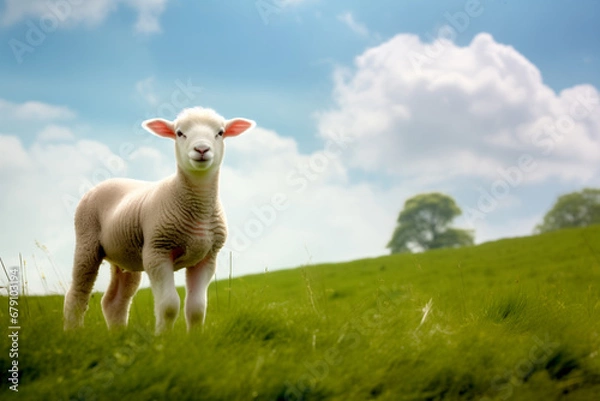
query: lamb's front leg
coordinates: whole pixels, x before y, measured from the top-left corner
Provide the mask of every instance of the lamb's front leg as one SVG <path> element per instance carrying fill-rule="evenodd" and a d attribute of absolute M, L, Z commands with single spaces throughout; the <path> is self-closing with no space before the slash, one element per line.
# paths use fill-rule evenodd
<path fill-rule="evenodd" d="M 185 314 L 188 331 L 190 331 L 195 327 L 201 326 L 204 322 L 206 314 L 207 302 L 207 290 L 211 280 L 214 275 L 216 267 L 216 255 L 211 254 L 201 262 L 194 266 L 186 269 L 186 287 L 185 310 Z"/>
<path fill-rule="evenodd" d="M 175 286 L 173 264 L 169 257 L 161 260 L 156 261 L 144 268 L 149 277 L 154 300 L 154 306 L 156 322 L 156 333 L 158 334 L 172 328 L 179 313 L 180 305 L 180 299 Z"/>

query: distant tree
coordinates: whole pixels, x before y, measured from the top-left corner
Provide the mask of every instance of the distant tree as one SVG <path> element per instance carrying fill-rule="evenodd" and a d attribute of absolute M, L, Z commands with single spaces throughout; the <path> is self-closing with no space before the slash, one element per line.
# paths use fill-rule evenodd
<path fill-rule="evenodd" d="M 451 221 L 463 213 L 452 197 L 439 193 L 427 193 L 418 195 L 407 200 L 404 205 L 404 209 L 399 214 L 396 228 L 390 241 L 386 246 L 394 253 L 420 251 L 439 248 L 464 246 L 474 244 L 473 231 L 449 227 Z"/>
<path fill-rule="evenodd" d="M 542 233 L 570 227 L 582 227 L 600 223 L 600 189 L 586 188 L 579 192 L 574 192 L 560 196 L 550 211 L 548 211 L 541 223 L 537 225 L 534 231 L 538 233 Z"/>

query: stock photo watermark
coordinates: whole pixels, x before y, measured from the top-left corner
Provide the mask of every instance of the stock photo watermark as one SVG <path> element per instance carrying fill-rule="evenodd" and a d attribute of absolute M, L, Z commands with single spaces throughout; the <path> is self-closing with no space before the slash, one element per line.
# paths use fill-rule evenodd
<path fill-rule="evenodd" d="M 89 177 L 81 177 L 81 182 L 78 188 L 77 194 L 67 193 L 63 194 L 62 199 L 63 204 L 66 210 L 70 214 L 74 214 L 77 205 L 83 195 L 96 185 L 105 180 L 121 176 L 125 173 L 127 162 L 131 161 L 140 144 L 146 145 L 158 139 L 157 137 L 148 134 L 142 127 L 141 122 L 137 122 L 131 127 L 135 137 L 141 137 L 138 143 L 128 141 L 121 144 L 118 150 L 118 154 L 113 154 L 101 160 L 101 167 L 96 168 Z M 175 88 L 171 93 L 169 100 L 159 104 L 150 112 L 146 114 L 145 119 L 160 117 L 171 118 L 176 115 L 181 109 L 191 106 L 196 98 L 197 99 L 202 90 L 202 88 L 193 84 L 189 78 L 186 83 L 178 79 L 174 81 Z"/>
<path fill-rule="evenodd" d="M 378 293 L 384 295 L 377 298 L 377 306 L 365 311 L 358 317 L 352 319 L 340 329 L 341 333 L 337 342 L 322 353 L 322 357 L 312 361 L 304 361 L 303 365 L 307 372 L 295 380 L 285 382 L 286 390 L 283 396 L 286 401 L 297 401 L 305 399 L 307 395 L 316 389 L 319 383 L 324 381 L 335 367 L 340 366 L 344 361 L 343 350 L 356 350 L 374 332 L 386 323 L 383 316 L 401 304 L 402 300 L 392 295 L 392 290 L 385 287 L 378 287 Z"/>
<path fill-rule="evenodd" d="M 19 299 L 21 284 L 19 269 L 18 267 L 13 267 L 8 269 L 9 277 L 8 315 L 9 319 L 7 330 L 8 328 L 9 347 L 8 354 L 10 362 L 10 366 L 8 370 L 8 376 L 9 388 L 11 391 L 18 392 L 20 376 L 19 363 L 19 336 L 21 328 L 19 320 Z"/>
<path fill-rule="evenodd" d="M 141 328 L 137 327 L 131 334 L 124 345 L 120 346 L 116 351 L 100 360 L 96 365 L 90 368 L 91 372 L 92 383 L 100 383 L 100 388 L 94 388 L 90 386 L 85 386 L 79 389 L 75 398 L 70 398 L 70 400 L 80 400 L 93 401 L 97 399 L 95 390 L 105 390 L 114 384 L 115 378 L 124 374 L 127 368 L 134 364 L 139 354 L 145 351 L 152 344 L 154 337 L 152 333 Z"/>
<path fill-rule="evenodd" d="M 541 165 L 531 153 L 523 153 L 517 159 L 515 164 L 505 169 L 499 168 L 497 172 L 499 177 L 486 188 L 480 186 L 476 188 L 479 193 L 476 204 L 465 209 L 465 220 L 471 227 L 475 227 L 476 221 L 485 220 L 486 216 L 496 210 L 502 200 L 508 197 L 512 191 L 523 183 L 527 176 L 538 170 Z M 592 90 L 580 95 L 570 106 L 567 114 L 561 115 L 553 121 L 544 125 L 542 129 L 537 129 L 530 138 L 531 144 L 543 156 L 547 156 L 553 153 L 558 145 L 574 131 L 578 123 L 590 117 L 600 104 L 600 100 Z"/>
<path fill-rule="evenodd" d="M 509 398 L 514 394 L 515 388 L 519 387 L 537 370 L 545 366 L 551 359 L 557 349 L 559 348 L 560 344 L 551 340 L 547 333 L 544 340 L 534 335 L 533 340 L 535 344 L 531 347 L 527 357 L 521 358 L 512 369 L 508 370 L 501 375 L 496 375 L 492 380 L 490 388 L 487 396 L 482 397 L 479 401 L 505 400 Z"/>
<path fill-rule="evenodd" d="M 256 0 L 255 5 L 256 9 L 265 25 L 268 25 L 270 20 L 273 15 L 277 15 L 282 13 L 284 9 L 288 6 L 289 0 Z"/>
<path fill-rule="evenodd" d="M 12 38 L 7 42 L 12 51 L 15 59 L 18 64 L 23 64 L 25 54 L 31 54 L 45 42 L 48 36 L 54 32 L 71 17 L 75 6 L 83 4 L 84 0 L 64 0 L 50 1 L 45 2 L 46 8 L 46 12 L 36 21 L 29 19 L 25 22 L 27 29 L 22 39 Z"/>
<path fill-rule="evenodd" d="M 442 15 L 446 23 L 439 28 L 434 32 L 428 32 L 423 36 L 432 43 L 426 46 L 423 53 L 412 51 L 408 53 L 408 58 L 413 68 L 417 72 L 422 72 L 423 65 L 430 64 L 436 59 L 440 57 L 459 35 L 465 32 L 469 27 L 473 20 L 482 16 L 485 10 L 484 2 L 479 0 L 467 0 L 464 4 L 463 9 L 455 12 L 446 12 Z"/>
<path fill-rule="evenodd" d="M 344 151 L 356 140 L 352 137 L 341 133 L 332 133 L 322 150 L 311 155 L 308 162 L 297 165 L 285 175 L 286 189 L 272 195 L 268 203 L 251 208 L 252 217 L 248 219 L 240 226 L 234 226 L 231 230 L 231 246 L 228 250 L 240 253 L 245 251 L 273 225 L 281 214 L 289 209 L 292 203 L 291 195 L 298 195 L 303 193 L 309 188 L 310 184 L 318 180 L 335 160 Z"/>

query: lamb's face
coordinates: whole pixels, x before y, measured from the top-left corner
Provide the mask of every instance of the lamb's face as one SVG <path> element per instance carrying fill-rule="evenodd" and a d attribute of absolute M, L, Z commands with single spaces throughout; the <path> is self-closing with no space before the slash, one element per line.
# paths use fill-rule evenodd
<path fill-rule="evenodd" d="M 187 171 L 194 172 L 200 172 L 218 168 L 222 162 L 224 151 L 224 143 L 225 125 L 226 121 L 222 118 L 202 116 L 189 115 L 177 119 L 174 124 L 174 128 L 176 136 L 176 155 L 179 166 Z"/>
<path fill-rule="evenodd" d="M 227 120 L 210 109 L 197 108 L 185 109 L 174 122 L 161 119 L 145 120 L 142 125 L 147 130 L 159 136 L 173 138 L 176 142 L 176 156 L 179 167 L 191 173 L 200 173 L 218 169 L 222 161 L 224 152 L 224 138 L 236 136 L 255 126 L 254 121 L 238 118 Z"/>

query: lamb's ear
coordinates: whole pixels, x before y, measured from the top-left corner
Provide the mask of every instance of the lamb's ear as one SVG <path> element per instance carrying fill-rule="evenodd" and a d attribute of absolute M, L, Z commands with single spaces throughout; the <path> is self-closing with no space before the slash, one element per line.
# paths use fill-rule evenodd
<path fill-rule="evenodd" d="M 158 118 L 146 120 L 142 122 L 142 127 L 148 131 L 158 136 L 176 139 L 176 134 L 174 130 L 173 122 L 163 119 Z"/>
<path fill-rule="evenodd" d="M 248 130 L 255 127 L 256 123 L 251 120 L 240 118 L 235 118 L 230 120 L 226 121 L 225 127 L 225 131 L 223 135 L 225 137 L 231 137 L 239 135 Z"/>

